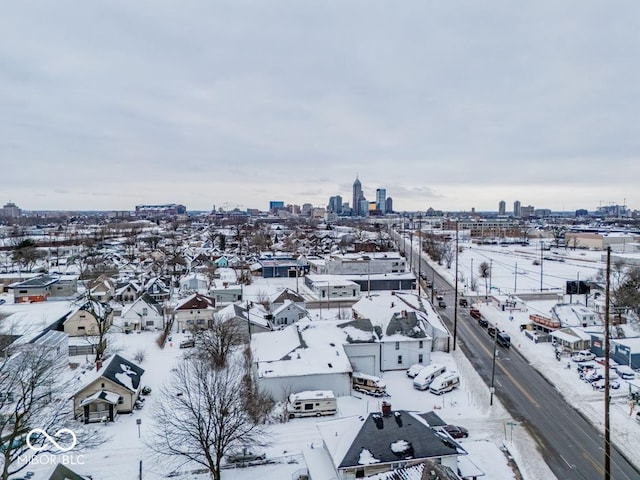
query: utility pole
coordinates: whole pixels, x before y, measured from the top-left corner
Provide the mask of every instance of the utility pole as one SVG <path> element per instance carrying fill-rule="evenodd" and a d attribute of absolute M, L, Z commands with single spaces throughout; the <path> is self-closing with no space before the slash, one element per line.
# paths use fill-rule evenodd
<path fill-rule="evenodd" d="M 544 258 L 543 253 L 544 242 L 542 241 L 541 240 L 541 245 L 540 264 L 540 292 L 544 291 L 543 290 L 543 262 Z"/>
<path fill-rule="evenodd" d="M 454 317 L 453 340 L 453 350 L 456 351 L 457 329 L 458 307 L 458 260 L 459 238 L 459 223 L 456 219 L 456 229 L 455 254 L 456 252 L 455 261 L 455 282 L 454 305 Z"/>
<path fill-rule="evenodd" d="M 517 277 L 518 273 L 517 266 L 517 262 L 515 262 L 515 266 L 514 289 L 514 294 L 517 293 Z"/>
<path fill-rule="evenodd" d="M 605 465 L 604 480 L 611 480 L 611 450 L 610 427 L 610 374 L 609 370 L 610 364 L 610 358 L 609 360 L 610 350 L 609 332 L 610 326 L 610 286 L 611 260 L 611 248 L 610 245 L 607 249 L 606 282 L 605 315 L 605 337 L 604 341 L 605 369 L 605 423 L 604 427 L 605 439 Z"/>
<path fill-rule="evenodd" d="M 492 259 L 490 259 L 489 278 L 489 293 L 492 293 L 492 270 L 493 272 L 492 265 Z"/>
<path fill-rule="evenodd" d="M 420 296 L 421 266 L 422 241 L 421 222 L 422 217 L 420 213 L 418 216 L 418 229 L 419 241 L 418 264 L 418 279 L 417 283 L 418 287 L 418 296 Z"/>

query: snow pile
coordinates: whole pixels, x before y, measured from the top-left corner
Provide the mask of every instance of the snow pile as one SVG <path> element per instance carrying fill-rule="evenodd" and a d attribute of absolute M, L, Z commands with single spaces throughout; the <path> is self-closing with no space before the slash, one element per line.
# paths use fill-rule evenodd
<path fill-rule="evenodd" d="M 361 465 L 366 465 L 378 463 L 381 461 L 377 459 L 376 459 L 369 450 L 363 448 L 360 454 L 358 463 Z"/>

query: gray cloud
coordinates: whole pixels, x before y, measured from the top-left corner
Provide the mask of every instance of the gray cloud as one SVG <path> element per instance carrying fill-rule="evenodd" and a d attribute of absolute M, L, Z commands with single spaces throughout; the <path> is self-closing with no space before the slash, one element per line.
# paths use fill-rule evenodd
<path fill-rule="evenodd" d="M 329 195 L 340 194 L 350 202 L 351 184 L 357 172 L 370 199 L 378 186 L 386 187 L 396 208 L 495 209 L 499 199 L 515 199 L 549 208 L 593 208 L 601 201 L 624 201 L 637 209 L 640 201 L 634 181 L 640 173 L 640 137 L 635 133 L 640 100 L 638 16 L 640 4 L 626 0 L 613 9 L 597 1 L 539 2 L 521 6 L 504 1 L 407 2 L 391 7 L 387 2 L 187 1 L 179 5 L 166 1 L 61 2 L 39 2 L 37 10 L 18 1 L 5 5 L 0 21 L 0 127 L 3 132 L 0 155 L 5 179 L 2 193 L 25 209 L 72 208 L 131 209 L 135 203 L 180 202 L 196 210 L 227 202 L 265 209 L 270 199 L 325 205 Z"/>

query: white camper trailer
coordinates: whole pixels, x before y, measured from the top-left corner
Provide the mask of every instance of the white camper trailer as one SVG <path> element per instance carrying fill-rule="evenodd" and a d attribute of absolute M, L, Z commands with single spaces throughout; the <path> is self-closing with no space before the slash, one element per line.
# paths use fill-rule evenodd
<path fill-rule="evenodd" d="M 460 380 L 459 375 L 454 371 L 450 371 L 452 372 L 447 372 L 435 378 L 432 382 L 429 388 L 429 391 L 434 394 L 439 395 L 451 391 L 456 388 L 460 385 Z"/>
<path fill-rule="evenodd" d="M 364 393 L 376 396 L 381 396 L 386 395 L 386 385 L 379 377 L 358 372 L 353 372 L 352 377 L 352 385 L 354 390 Z"/>
<path fill-rule="evenodd" d="M 337 410 L 337 403 L 333 391 L 304 391 L 289 395 L 286 408 L 287 414 L 290 419 L 297 417 L 332 415 L 336 414 Z"/>
<path fill-rule="evenodd" d="M 424 390 L 428 389 L 431 383 L 434 379 L 442 374 L 446 371 L 446 366 L 440 364 L 434 363 L 423 368 L 415 377 L 413 383 L 414 388 L 420 390 Z"/>

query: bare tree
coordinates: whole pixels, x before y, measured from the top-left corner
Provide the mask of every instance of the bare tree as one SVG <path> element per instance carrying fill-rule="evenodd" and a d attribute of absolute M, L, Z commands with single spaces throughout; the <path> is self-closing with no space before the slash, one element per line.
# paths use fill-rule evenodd
<path fill-rule="evenodd" d="M 73 417 L 69 400 L 73 383 L 61 381 L 64 365 L 50 350 L 30 344 L 14 348 L 10 348 L 8 354 L 0 364 L 0 446 L 0 453 L 3 463 L 0 475 L 0 480 L 6 480 L 29 465 L 29 461 L 41 454 L 53 453 L 53 445 L 42 435 L 32 433 L 32 429 L 40 429 L 52 435 L 64 428 L 72 427 L 78 447 L 74 451 L 94 446 L 102 442 L 99 435 L 89 427 L 72 425 Z M 74 441 L 70 433 L 68 436 L 60 434 L 59 444 L 67 446 Z M 29 443 L 39 450 L 31 450 Z"/>
<path fill-rule="evenodd" d="M 267 310 L 269 310 L 271 304 L 269 298 L 269 296 L 267 292 L 263 290 L 260 290 L 256 292 L 256 303 L 260 304 Z"/>
<path fill-rule="evenodd" d="M 447 239 L 441 243 L 440 248 L 441 252 L 441 256 L 445 263 L 447 268 L 450 269 L 454 259 L 455 259 L 455 243 L 449 239 Z"/>
<path fill-rule="evenodd" d="M 489 297 L 488 296 L 488 279 L 491 273 L 491 268 L 489 263 L 485 261 L 479 264 L 478 268 L 479 276 L 484 279 L 485 285 L 485 298 Z"/>
<path fill-rule="evenodd" d="M 113 309 L 107 304 L 96 300 L 89 294 L 81 298 L 82 303 L 80 308 L 91 314 L 95 319 L 95 324 L 89 326 L 89 328 L 86 332 L 86 338 L 88 343 L 94 346 L 96 356 L 95 362 L 101 361 L 105 356 L 105 352 L 107 349 L 107 335 L 112 325 L 112 319 Z"/>
<path fill-rule="evenodd" d="M 264 427 L 265 417 L 253 418 L 246 407 L 250 396 L 258 395 L 259 398 L 251 398 L 251 402 L 272 403 L 269 397 L 255 390 L 247 391 L 244 379 L 244 372 L 240 363 L 231 362 L 226 368 L 214 369 L 209 362 L 197 356 L 193 356 L 180 362 L 173 372 L 168 383 L 161 392 L 159 401 L 155 403 L 154 420 L 152 434 L 148 441 L 149 446 L 159 455 L 170 458 L 178 458 L 184 463 L 193 462 L 206 468 L 216 480 L 221 479 L 221 467 L 224 456 L 236 447 L 263 445 L 267 434 Z"/>
<path fill-rule="evenodd" d="M 214 368 L 219 369 L 225 367 L 232 352 L 234 347 L 242 343 L 245 338 L 238 324 L 231 319 L 225 319 L 221 315 L 215 314 L 211 326 L 207 329 L 195 329 L 193 333 L 198 352 L 204 359 L 209 359 Z"/>
<path fill-rule="evenodd" d="M 567 230 L 565 226 L 559 225 L 554 225 L 551 230 L 551 231 L 554 241 L 556 248 L 559 247 L 559 242 L 565 238 L 566 229 Z"/>
<path fill-rule="evenodd" d="M 17 263 L 28 271 L 31 271 L 38 261 L 46 256 L 46 253 L 38 250 L 35 242 L 30 239 L 26 239 L 19 242 L 15 247 L 12 253 L 12 258 L 13 262 Z"/>

